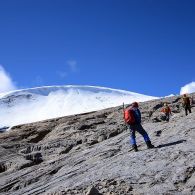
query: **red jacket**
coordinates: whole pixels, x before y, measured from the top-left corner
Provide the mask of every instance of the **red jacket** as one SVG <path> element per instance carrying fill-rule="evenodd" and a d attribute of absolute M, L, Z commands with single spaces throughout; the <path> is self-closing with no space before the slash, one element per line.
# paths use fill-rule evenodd
<path fill-rule="evenodd" d="M 171 109 L 167 106 L 168 107 L 163 107 L 161 111 L 162 112 L 166 114 L 171 113 Z"/>

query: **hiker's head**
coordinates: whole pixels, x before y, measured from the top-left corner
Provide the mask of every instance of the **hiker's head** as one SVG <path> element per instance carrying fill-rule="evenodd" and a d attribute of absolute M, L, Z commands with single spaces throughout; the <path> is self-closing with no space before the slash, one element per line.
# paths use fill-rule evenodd
<path fill-rule="evenodd" d="M 168 104 L 166 103 L 164 103 L 164 106 L 168 106 Z"/>
<path fill-rule="evenodd" d="M 139 106 L 137 102 L 133 102 L 132 105 L 132 107 L 138 108 Z"/>
<path fill-rule="evenodd" d="M 187 97 L 187 94 L 183 94 L 183 97 Z"/>

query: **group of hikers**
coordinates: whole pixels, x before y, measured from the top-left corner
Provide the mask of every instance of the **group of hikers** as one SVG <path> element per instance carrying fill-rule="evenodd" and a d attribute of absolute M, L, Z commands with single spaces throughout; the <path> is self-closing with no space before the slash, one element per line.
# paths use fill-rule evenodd
<path fill-rule="evenodd" d="M 124 119 L 127 126 L 130 131 L 130 142 L 135 152 L 139 151 L 136 143 L 136 137 L 135 133 L 137 132 L 141 134 L 143 137 L 148 149 L 156 147 L 151 143 L 151 141 L 147 133 L 141 124 L 141 113 L 139 109 L 139 106 L 137 102 L 133 102 L 132 104 L 125 109 L 124 110 Z M 191 108 L 192 102 L 189 97 L 185 94 L 184 94 L 182 98 L 182 104 L 185 111 L 185 115 L 187 116 L 189 111 L 190 114 L 191 112 Z M 164 120 L 168 122 L 169 122 L 170 117 L 171 113 L 171 110 L 167 103 L 164 103 L 164 105 L 161 111 L 164 115 Z"/>
<path fill-rule="evenodd" d="M 189 111 L 190 114 L 191 113 L 191 109 L 192 99 L 190 102 L 190 97 L 188 97 L 185 93 L 182 98 L 182 104 L 185 111 L 185 115 L 187 116 Z M 164 117 L 165 121 L 167 121 L 168 123 L 171 114 L 171 110 L 167 103 L 164 103 L 164 106 L 161 111 L 162 112 L 164 113 Z"/>

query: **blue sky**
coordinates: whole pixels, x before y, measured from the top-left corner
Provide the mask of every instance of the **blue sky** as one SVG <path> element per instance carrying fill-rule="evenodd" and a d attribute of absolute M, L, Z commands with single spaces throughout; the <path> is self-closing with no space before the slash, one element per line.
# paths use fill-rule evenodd
<path fill-rule="evenodd" d="M 13 83 L 14 87 L 23 88 L 47 85 L 66 85 L 70 84 L 85 85 L 94 85 L 122 89 L 155 96 L 164 96 L 172 93 L 178 94 L 182 86 L 195 80 L 195 1 L 191 0 L 82 0 L 0 0 L 0 65 L 9 76 Z"/>

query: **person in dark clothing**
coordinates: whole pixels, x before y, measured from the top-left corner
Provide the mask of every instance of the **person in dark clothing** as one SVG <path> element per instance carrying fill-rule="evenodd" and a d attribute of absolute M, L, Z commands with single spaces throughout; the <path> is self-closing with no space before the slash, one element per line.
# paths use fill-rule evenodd
<path fill-rule="evenodd" d="M 126 123 L 128 128 L 130 131 L 130 142 L 134 150 L 134 151 L 138 151 L 137 145 L 136 142 L 136 131 L 142 135 L 144 139 L 147 146 L 147 148 L 154 148 L 147 133 L 144 129 L 141 124 L 141 113 L 138 107 L 138 103 L 137 102 L 133 102 L 131 106 L 124 110 L 124 119 Z"/>
<path fill-rule="evenodd" d="M 191 107 L 190 98 L 185 94 L 184 93 L 182 100 L 183 106 L 185 110 L 185 114 L 187 117 L 188 114 L 188 110 L 190 114 L 191 112 Z"/>

